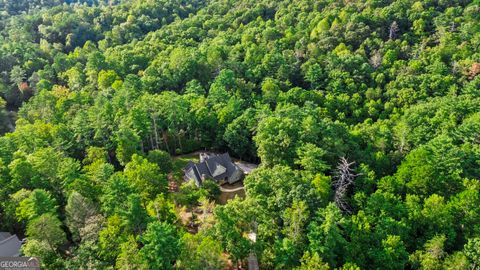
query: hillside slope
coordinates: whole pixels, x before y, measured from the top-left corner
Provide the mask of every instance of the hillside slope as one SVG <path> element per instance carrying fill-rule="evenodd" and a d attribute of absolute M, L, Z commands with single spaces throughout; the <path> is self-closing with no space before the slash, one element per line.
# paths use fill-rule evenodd
<path fill-rule="evenodd" d="M 480 1 L 438 0 L 425 1 L 239 0 L 26 1 L 0 0 L 0 191 L 0 229 L 28 237 L 22 254 L 40 256 L 44 269 L 232 269 L 246 263 L 253 253 L 262 269 L 474 269 L 480 265 Z M 262 164 L 244 180 L 246 197 L 216 206 L 219 192 L 217 184 L 208 180 L 202 188 L 183 182 L 170 157 L 204 149 L 230 153 L 234 157 Z M 17 119 L 14 132 L 7 118 Z M 247 238 L 255 232 L 257 241 Z M 180 187 L 173 192 L 169 185 Z"/>

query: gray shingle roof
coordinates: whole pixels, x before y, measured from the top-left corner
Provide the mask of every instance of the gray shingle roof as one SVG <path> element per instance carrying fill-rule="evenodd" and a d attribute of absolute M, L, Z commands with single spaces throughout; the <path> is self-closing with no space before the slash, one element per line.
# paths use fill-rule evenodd
<path fill-rule="evenodd" d="M 201 163 L 195 164 L 195 166 L 197 170 L 199 176 L 202 177 L 204 175 L 208 177 L 210 174 L 209 170 L 205 162 L 203 162 Z"/>
<path fill-rule="evenodd" d="M 0 235 L 0 247 L 0 257 L 18 257 L 20 254 L 20 248 L 22 244 L 18 237 L 16 235 L 12 235 L 6 232 L 1 232 Z"/>
<path fill-rule="evenodd" d="M 12 236 L 9 232 L 0 232 L 0 241 L 2 241 Z"/>
<path fill-rule="evenodd" d="M 217 181 L 226 180 L 230 183 L 236 182 L 240 179 L 243 174 L 240 168 L 233 163 L 228 153 L 220 154 L 222 155 L 209 154 L 201 153 L 200 158 L 201 162 L 197 163 L 189 162 L 184 169 L 186 179 L 194 179 L 197 185 L 200 186 L 202 182 L 202 176 L 213 179 Z"/>
<path fill-rule="evenodd" d="M 228 176 L 227 174 L 227 170 L 225 162 L 226 161 L 221 158 L 221 156 L 215 156 L 208 158 L 205 162 L 212 178 L 213 177 L 216 181 L 223 179 Z"/>

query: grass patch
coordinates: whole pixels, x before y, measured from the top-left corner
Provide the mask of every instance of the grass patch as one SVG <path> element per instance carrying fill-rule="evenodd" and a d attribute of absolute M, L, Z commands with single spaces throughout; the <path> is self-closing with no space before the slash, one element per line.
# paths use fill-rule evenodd
<path fill-rule="evenodd" d="M 172 160 L 173 164 L 173 172 L 172 174 L 174 179 L 179 183 L 183 181 L 183 178 L 184 174 L 183 169 L 187 164 L 190 161 L 195 162 L 199 162 L 199 158 L 198 153 L 194 153 L 175 157 L 174 156 Z"/>

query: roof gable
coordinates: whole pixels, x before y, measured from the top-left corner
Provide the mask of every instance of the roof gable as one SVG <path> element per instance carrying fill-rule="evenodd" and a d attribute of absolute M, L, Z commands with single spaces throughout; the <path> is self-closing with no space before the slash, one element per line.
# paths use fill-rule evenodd
<path fill-rule="evenodd" d="M 218 177 L 226 173 L 227 171 L 227 169 L 223 166 L 220 164 L 216 162 L 214 164 L 215 169 L 213 170 L 212 175 L 214 178 L 217 177 Z"/>

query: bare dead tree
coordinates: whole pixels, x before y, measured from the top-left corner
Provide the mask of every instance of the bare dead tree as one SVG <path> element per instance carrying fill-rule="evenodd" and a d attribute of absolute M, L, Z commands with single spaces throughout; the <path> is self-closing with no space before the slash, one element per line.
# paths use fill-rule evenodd
<path fill-rule="evenodd" d="M 395 39 L 396 37 L 396 35 L 399 29 L 398 25 L 396 21 L 393 21 L 391 25 L 390 24 L 389 35 L 389 39 Z"/>
<path fill-rule="evenodd" d="M 378 50 L 376 51 L 375 51 L 371 57 L 369 63 L 370 61 L 371 66 L 375 69 L 377 69 L 382 64 L 382 60 L 383 60 L 382 56 Z"/>
<path fill-rule="evenodd" d="M 456 22 L 452 22 L 450 28 L 450 32 L 456 32 L 457 31 L 457 27 L 455 23 Z"/>
<path fill-rule="evenodd" d="M 336 173 L 334 178 L 333 185 L 335 192 L 335 197 L 334 199 L 337 206 L 343 211 L 349 213 L 347 214 L 352 214 L 351 208 L 348 204 L 345 199 L 349 186 L 353 183 L 355 178 L 361 174 L 355 174 L 354 170 L 351 166 L 356 162 L 349 162 L 345 157 L 341 157 L 337 169 Z"/>

